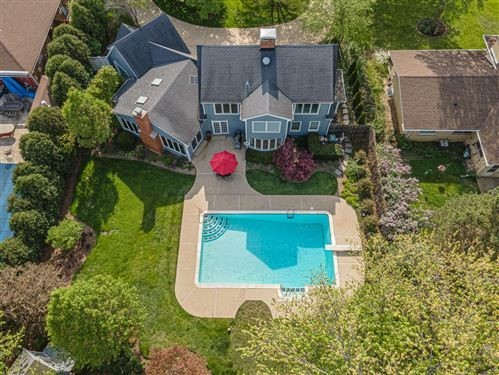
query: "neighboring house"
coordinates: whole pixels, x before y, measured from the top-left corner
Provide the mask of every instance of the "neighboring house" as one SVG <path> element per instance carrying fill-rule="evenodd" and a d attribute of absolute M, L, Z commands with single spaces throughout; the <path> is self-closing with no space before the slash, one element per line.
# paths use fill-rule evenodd
<path fill-rule="evenodd" d="M 260 45 L 244 46 L 197 46 L 197 58 L 193 57 L 166 15 L 162 14 L 147 24 L 138 29 L 122 26 L 118 40 L 110 46 L 107 57 L 94 58 L 94 67 L 109 63 L 128 79 L 115 96 L 116 105 L 113 110 L 124 129 L 140 137 L 145 145 L 153 151 L 161 152 L 165 149 L 179 156 L 183 156 L 190 160 L 198 146 L 207 135 L 233 136 L 238 131 L 244 136 L 246 147 L 266 151 L 273 150 L 281 146 L 286 136 L 307 135 L 310 131 L 326 135 L 340 103 L 345 101 L 342 72 L 337 67 L 337 45 L 276 45 L 276 30 L 262 28 Z"/>
<path fill-rule="evenodd" d="M 469 151 L 469 155 L 478 176 L 499 177 L 499 41 L 497 36 L 484 36 L 486 50 L 423 50 L 389 51 L 392 63 L 390 75 L 393 89 L 393 99 L 397 114 L 399 131 L 410 140 L 419 141 L 435 141 L 446 140 L 450 142 L 464 142 Z"/>
<path fill-rule="evenodd" d="M 47 56 L 46 46 L 50 41 L 50 32 L 52 28 L 67 20 L 68 9 L 63 0 L 39 0 L 35 1 L 1 0 L 0 5 L 0 80 L 5 77 L 12 78 L 25 87 L 31 87 L 34 91 L 38 88 Z"/>
<path fill-rule="evenodd" d="M 49 346 L 48 346 L 41 352 L 31 351 L 23 348 L 22 352 L 8 371 L 8 375 L 36 375 L 41 374 L 45 375 L 52 374 L 59 374 L 61 375 L 70 374 L 74 365 L 74 361 L 59 351 Z"/>

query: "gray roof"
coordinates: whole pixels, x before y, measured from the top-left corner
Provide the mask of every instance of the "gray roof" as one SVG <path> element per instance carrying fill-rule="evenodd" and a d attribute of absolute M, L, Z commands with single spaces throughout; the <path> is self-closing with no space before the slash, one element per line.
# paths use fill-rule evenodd
<path fill-rule="evenodd" d="M 200 102 L 242 102 L 246 97 L 248 92 L 252 92 L 264 82 L 268 81 L 275 85 L 283 94 L 293 102 L 333 102 L 335 95 L 335 75 L 337 66 L 337 45 L 278 45 L 272 50 L 260 50 L 259 45 L 247 46 L 198 46 L 197 52 L 200 81 Z M 265 56 L 270 59 L 269 65 L 263 65 L 262 60 Z"/>
<path fill-rule="evenodd" d="M 138 107 L 148 112 L 148 116 L 153 124 L 167 133 L 185 143 L 190 143 L 199 130 L 198 111 L 198 86 L 189 83 L 189 75 L 197 75 L 196 66 L 192 60 L 184 60 L 164 66 L 153 68 L 140 78 L 119 97 L 117 105 L 113 109 L 113 113 L 131 116 L 134 109 Z M 148 98 L 144 104 L 136 104 L 137 100 L 141 95 Z M 161 79 L 159 86 L 150 85 L 154 79 Z"/>
<path fill-rule="evenodd" d="M 241 118 L 242 120 L 267 114 L 283 117 L 287 119 L 292 119 L 293 115 L 292 102 L 269 81 L 265 81 L 263 84 L 251 93 L 243 100 L 241 108 Z"/>
<path fill-rule="evenodd" d="M 160 59 L 164 55 L 170 55 L 172 51 L 165 49 L 157 51 L 156 45 L 163 46 L 176 51 L 186 54 L 190 54 L 189 50 L 166 14 L 162 13 L 160 15 L 141 27 L 132 31 L 113 43 L 110 47 L 117 48 L 130 66 L 135 72 L 139 78 L 154 66 L 158 66 L 165 63 Z"/>
<path fill-rule="evenodd" d="M 129 25 L 122 23 L 124 24 L 121 24 L 115 39 L 115 42 L 119 40 L 125 36 L 129 34 L 135 30 L 135 28 Z"/>

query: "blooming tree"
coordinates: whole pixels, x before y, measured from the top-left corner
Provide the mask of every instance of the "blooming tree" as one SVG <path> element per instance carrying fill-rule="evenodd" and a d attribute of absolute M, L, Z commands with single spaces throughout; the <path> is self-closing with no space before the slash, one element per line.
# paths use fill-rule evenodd
<path fill-rule="evenodd" d="M 380 219 L 381 231 L 388 239 L 393 239 L 395 235 L 416 232 L 420 229 L 428 224 L 431 211 L 424 210 L 414 205 L 422 191 L 418 184 L 419 180 L 411 176 L 411 167 L 402 160 L 400 150 L 390 145 L 382 145 L 377 150 L 379 158 L 379 166 L 381 177 L 383 196 L 387 207 Z"/>
<path fill-rule="evenodd" d="M 283 178 L 290 181 L 300 182 L 307 181 L 313 174 L 316 166 L 311 154 L 307 151 L 298 149 L 293 139 L 287 138 L 283 146 L 273 154 L 273 162 L 282 173 Z"/>

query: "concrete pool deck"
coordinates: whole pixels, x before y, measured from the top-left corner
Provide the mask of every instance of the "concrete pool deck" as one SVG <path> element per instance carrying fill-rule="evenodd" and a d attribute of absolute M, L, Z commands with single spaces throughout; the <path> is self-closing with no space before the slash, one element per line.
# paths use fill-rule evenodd
<path fill-rule="evenodd" d="M 342 199 L 336 196 L 292 195 L 263 195 L 254 190 L 247 182 L 245 174 L 246 169 L 245 150 L 233 150 L 232 138 L 214 137 L 192 161 L 196 168 L 196 181 L 185 197 L 183 210 L 175 289 L 177 300 L 186 311 L 194 316 L 203 317 L 233 318 L 241 304 L 246 300 L 263 300 L 276 314 L 275 305 L 278 300 L 278 290 L 273 288 L 222 288 L 198 287 L 195 283 L 196 262 L 199 237 L 200 215 L 203 211 L 215 210 L 258 211 L 293 210 L 300 211 L 329 211 L 333 217 L 333 227 L 336 243 L 335 247 L 337 259 L 340 287 L 349 282 L 359 281 L 361 277 L 358 267 L 360 263 L 360 256 L 354 250 L 360 246 L 360 236 L 355 211 Z M 214 152 L 226 150 L 235 154 L 239 163 L 231 181 L 218 180 L 211 170 L 209 162 Z"/>

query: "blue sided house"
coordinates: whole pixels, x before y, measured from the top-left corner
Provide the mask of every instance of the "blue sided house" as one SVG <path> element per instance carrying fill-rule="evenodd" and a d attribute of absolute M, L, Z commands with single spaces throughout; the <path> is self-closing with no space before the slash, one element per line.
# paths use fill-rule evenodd
<path fill-rule="evenodd" d="M 190 51 L 166 15 L 162 14 L 137 30 L 123 24 L 116 40 L 109 48 L 104 63 L 113 65 L 127 81 L 116 94 L 114 112 L 124 129 L 140 138 L 146 147 L 158 153 L 167 151 L 190 160 L 196 149 L 206 137 L 241 135 L 246 147 L 263 151 L 271 151 L 280 147 L 287 136 L 299 136 L 314 132 L 326 135 L 335 118 L 339 104 L 345 101 L 342 71 L 338 69 L 338 47 L 334 44 L 308 45 L 278 45 L 276 29 L 261 29 L 259 45 L 199 45 L 195 51 Z"/>

